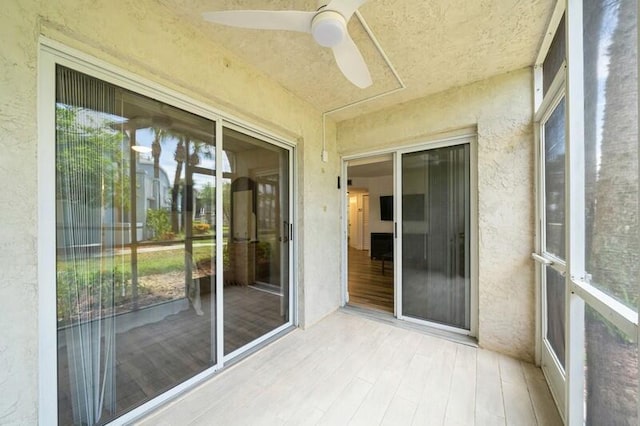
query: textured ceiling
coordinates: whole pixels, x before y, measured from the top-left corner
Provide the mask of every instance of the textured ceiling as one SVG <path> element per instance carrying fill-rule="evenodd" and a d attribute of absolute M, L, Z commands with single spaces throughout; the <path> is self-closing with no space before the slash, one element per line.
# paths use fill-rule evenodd
<path fill-rule="evenodd" d="M 533 64 L 555 2 L 551 0 L 368 0 L 358 11 L 371 30 L 404 84 L 404 90 L 356 15 L 349 22 L 349 32 L 361 51 L 369 67 L 374 83 L 367 89 L 358 89 L 344 78 L 335 64 L 331 50 L 317 46 L 309 34 L 281 31 L 267 31 L 231 28 L 205 22 L 200 15 L 204 11 L 247 9 L 315 11 L 317 6 L 316 0 L 157 0 L 192 23 L 214 41 L 235 54 L 241 60 L 277 81 L 288 90 L 309 102 L 323 112 L 333 111 L 330 116 L 338 121 L 476 81 Z M 393 93 L 365 102 L 357 102 L 392 91 Z"/>

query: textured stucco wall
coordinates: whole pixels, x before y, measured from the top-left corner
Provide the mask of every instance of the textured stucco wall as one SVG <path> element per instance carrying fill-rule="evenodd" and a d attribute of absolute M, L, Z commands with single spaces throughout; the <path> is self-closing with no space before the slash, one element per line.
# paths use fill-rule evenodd
<path fill-rule="evenodd" d="M 0 424 L 33 424 L 37 423 L 38 355 L 37 195 L 37 70 L 38 38 L 41 34 L 232 114 L 298 142 L 297 159 L 299 174 L 296 181 L 298 230 L 302 230 L 304 223 L 313 225 L 298 235 L 300 244 L 296 266 L 299 285 L 305 289 L 299 293 L 301 324 L 310 325 L 338 307 L 339 297 L 340 257 L 322 255 L 335 252 L 340 240 L 339 205 L 340 196 L 336 186 L 339 164 L 335 142 L 335 125 L 328 119 L 327 126 L 329 163 L 321 163 L 322 123 L 320 112 L 263 76 L 253 71 L 222 48 L 213 44 L 154 0 L 4 0 L 0 9 L 0 177 L 2 188 L 0 263 Z"/>
<path fill-rule="evenodd" d="M 35 81 L 36 59 L 34 44 L 36 17 L 24 11 L 36 8 L 36 1 L 4 1 L 0 9 L 0 174 L 2 207 L 0 211 L 0 228 L 2 232 L 0 243 L 0 352 L 0 424 L 34 424 L 37 405 L 37 321 L 36 246 L 37 237 L 36 214 L 37 203 L 35 198 L 36 188 L 36 86 Z M 27 51 L 29 46 L 34 46 L 31 51 Z"/>
<path fill-rule="evenodd" d="M 534 353 L 535 306 L 534 295 L 534 270 L 530 255 L 533 249 L 534 233 L 534 198 L 533 175 L 534 160 L 532 114 L 532 71 L 527 68 L 363 116 L 339 123 L 337 131 L 338 150 L 344 155 L 424 141 L 431 135 L 477 125 L 478 141 L 479 321 L 478 339 L 481 346 L 531 361 Z"/>

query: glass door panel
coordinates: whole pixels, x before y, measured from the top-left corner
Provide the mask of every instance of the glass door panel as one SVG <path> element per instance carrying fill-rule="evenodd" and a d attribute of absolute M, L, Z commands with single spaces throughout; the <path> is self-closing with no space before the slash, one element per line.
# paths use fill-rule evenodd
<path fill-rule="evenodd" d="M 290 321 L 289 299 L 289 256 L 290 246 L 289 189 L 289 151 L 229 128 L 224 128 L 223 191 L 224 265 L 223 279 L 224 285 L 224 353 L 228 355 Z"/>
<path fill-rule="evenodd" d="M 402 223 L 402 315 L 466 330 L 470 328 L 470 145 L 465 144 L 402 155 Z"/>
<path fill-rule="evenodd" d="M 56 204 L 57 246 L 56 269 L 58 355 L 58 424 L 103 424 L 144 403 L 215 364 L 215 306 L 213 302 L 214 234 L 211 219 L 215 206 L 213 174 L 215 122 L 211 121 L 63 67 L 58 67 L 56 74 Z"/>

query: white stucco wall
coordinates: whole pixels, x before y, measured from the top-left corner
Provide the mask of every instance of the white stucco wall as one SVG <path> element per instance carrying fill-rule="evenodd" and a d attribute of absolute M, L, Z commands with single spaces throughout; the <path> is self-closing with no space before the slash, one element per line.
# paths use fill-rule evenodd
<path fill-rule="evenodd" d="M 530 255 L 533 250 L 534 234 L 534 188 L 533 184 L 534 150 L 532 116 L 532 75 L 530 69 L 523 69 L 346 121 L 340 122 L 337 129 L 338 150 L 342 154 L 351 154 L 425 141 L 440 133 L 477 125 L 478 142 L 479 320 L 478 340 L 481 346 L 531 361 L 534 353 L 535 308 L 534 293 L 534 270 Z"/>
<path fill-rule="evenodd" d="M 320 112 L 263 76 L 251 70 L 222 48 L 213 44 L 153 0 L 22 0 L 3 1 L 0 10 L 0 178 L 2 189 L 0 264 L 0 424 L 33 424 L 37 423 L 38 355 L 37 197 L 37 69 L 38 39 L 41 34 L 239 117 L 298 143 L 297 155 L 298 177 L 296 181 L 297 205 L 298 256 L 296 266 L 299 286 L 299 312 L 301 325 L 310 325 L 337 308 L 339 299 L 340 257 L 325 254 L 335 253 L 340 241 L 339 205 L 340 196 L 335 184 L 340 168 L 335 143 L 335 125 L 328 119 L 327 131 L 329 163 L 321 163 L 322 123 Z"/>

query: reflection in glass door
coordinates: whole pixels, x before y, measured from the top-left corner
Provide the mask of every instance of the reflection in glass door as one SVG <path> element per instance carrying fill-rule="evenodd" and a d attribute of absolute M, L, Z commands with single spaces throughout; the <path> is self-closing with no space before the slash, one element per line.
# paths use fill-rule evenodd
<path fill-rule="evenodd" d="M 470 329 L 470 144 L 452 146 L 405 154 L 401 156 L 402 184 L 401 210 L 402 254 L 402 298 L 401 307 L 403 316 L 466 330 Z"/>
<path fill-rule="evenodd" d="M 224 269 L 223 273 L 224 327 L 224 354 L 227 355 L 249 344 L 288 323 L 290 318 L 289 279 L 290 224 L 289 209 L 289 151 L 225 126 L 223 133 L 224 143 L 223 189 Z"/>
<path fill-rule="evenodd" d="M 216 365 L 215 323 L 215 287 L 210 286 L 215 264 L 215 238 L 212 215 L 216 208 L 213 179 L 216 123 L 64 67 L 58 67 L 56 74 L 56 248 L 58 424 L 104 424 Z"/>

